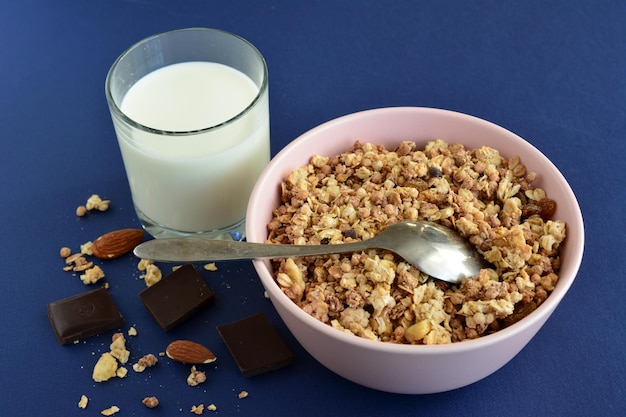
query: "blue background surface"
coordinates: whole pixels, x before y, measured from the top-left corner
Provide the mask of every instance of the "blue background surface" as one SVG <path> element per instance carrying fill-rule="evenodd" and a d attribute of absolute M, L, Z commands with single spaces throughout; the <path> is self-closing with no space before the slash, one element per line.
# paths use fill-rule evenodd
<path fill-rule="evenodd" d="M 306 1 L 48 1 L 24 0 L 0 3 L 0 79 L 3 87 L 0 96 L 0 231 L 1 274 L 0 409 L 1 415 L 91 416 L 115 403 L 123 410 L 118 415 L 188 415 L 192 405 L 215 403 L 220 415 L 260 416 L 297 415 L 386 416 L 442 415 L 485 416 L 626 416 L 626 333 L 624 324 L 626 287 L 624 198 L 626 157 L 626 1 L 580 1 Z M 269 303 L 249 261 L 218 264 L 218 271 L 202 273 L 217 295 L 216 304 L 167 335 L 157 327 L 139 301 L 137 294 L 144 286 L 131 255 L 104 264 L 111 293 L 126 318 L 126 327 L 134 325 L 140 334 L 127 342 L 134 361 L 146 353 L 159 353 L 174 338 L 190 338 L 208 345 L 219 357 L 213 368 L 207 368 L 208 383 L 192 389 L 185 384 L 188 368 L 165 359 L 148 371 L 96 385 L 90 377 L 94 362 L 109 346 L 110 332 L 71 346 L 59 346 L 46 317 L 46 303 L 87 290 L 78 279 L 62 271 L 61 246 L 75 247 L 110 230 L 138 226 L 104 94 L 104 77 L 115 58 L 134 42 L 157 32 L 192 26 L 214 27 L 236 33 L 258 46 L 269 66 L 272 143 L 273 155 L 300 134 L 327 120 L 360 110 L 391 106 L 428 106 L 464 112 L 499 124 L 530 141 L 559 167 L 577 194 L 586 222 L 586 251 L 578 278 L 553 316 L 525 349 L 498 372 L 470 386 L 443 394 L 415 396 L 381 393 L 351 383 L 325 369 L 298 346 Z M 259 311 L 264 311 L 296 354 L 293 366 L 254 378 L 242 378 L 214 327 Z M 78 219 L 73 211 L 94 192 L 113 201 L 109 211 Z M 146 410 L 140 399 L 153 394 L 162 401 L 158 409 Z M 85 411 L 75 407 L 82 393 L 92 400 Z M 244 401 L 236 398 L 241 389 L 251 393 Z"/>

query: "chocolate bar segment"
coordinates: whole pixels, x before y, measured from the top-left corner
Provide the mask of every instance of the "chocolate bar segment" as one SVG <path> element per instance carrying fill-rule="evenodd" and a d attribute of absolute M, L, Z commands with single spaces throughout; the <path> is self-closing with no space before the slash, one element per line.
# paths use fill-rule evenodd
<path fill-rule="evenodd" d="M 187 264 L 174 271 L 155 284 L 141 291 L 139 295 L 145 307 L 163 330 L 167 331 L 190 318 L 202 309 L 212 303 L 214 299 L 214 294 L 192 264 Z"/>
<path fill-rule="evenodd" d="M 293 355 L 277 331 L 262 312 L 238 321 L 217 327 L 218 332 L 225 343 L 243 375 L 249 377 L 257 375 L 289 365 L 293 362 Z"/>
<path fill-rule="evenodd" d="M 49 319 L 58 340 L 63 345 L 73 342 L 122 326 L 124 319 L 107 290 L 103 287 L 49 303 L 47 309 Z"/>

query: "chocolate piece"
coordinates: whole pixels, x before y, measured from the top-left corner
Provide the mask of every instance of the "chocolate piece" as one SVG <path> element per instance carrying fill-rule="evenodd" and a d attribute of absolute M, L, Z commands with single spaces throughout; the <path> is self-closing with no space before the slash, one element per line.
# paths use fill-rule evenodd
<path fill-rule="evenodd" d="M 49 303 L 47 307 L 48 316 L 57 338 L 62 345 L 66 344 L 98 334 L 111 329 L 120 327 L 124 322 L 123 318 L 108 291 L 102 287 L 97 289 Z"/>
<path fill-rule="evenodd" d="M 188 319 L 214 300 L 214 294 L 196 270 L 193 265 L 188 264 L 179 268 L 165 277 L 155 284 L 141 291 L 139 295 L 145 307 L 163 330 L 167 331 Z"/>
<path fill-rule="evenodd" d="M 218 332 L 225 343 L 243 375 L 249 377 L 257 375 L 289 365 L 293 362 L 293 355 L 281 337 L 263 313 L 259 313 L 238 321 L 217 327 Z"/>

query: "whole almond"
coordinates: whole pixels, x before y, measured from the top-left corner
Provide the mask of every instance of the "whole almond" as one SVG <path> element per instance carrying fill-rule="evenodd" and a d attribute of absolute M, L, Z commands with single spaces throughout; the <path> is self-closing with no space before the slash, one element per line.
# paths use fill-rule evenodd
<path fill-rule="evenodd" d="M 93 254 L 100 259 L 114 259 L 132 251 L 143 239 L 144 235 L 144 231 L 140 229 L 123 229 L 104 234 L 95 240 L 92 246 Z"/>
<path fill-rule="evenodd" d="M 216 360 L 216 356 L 206 347 L 198 343 L 187 340 L 176 340 L 169 344 L 166 349 L 166 354 L 170 359 L 187 364 L 205 364 L 213 362 Z"/>

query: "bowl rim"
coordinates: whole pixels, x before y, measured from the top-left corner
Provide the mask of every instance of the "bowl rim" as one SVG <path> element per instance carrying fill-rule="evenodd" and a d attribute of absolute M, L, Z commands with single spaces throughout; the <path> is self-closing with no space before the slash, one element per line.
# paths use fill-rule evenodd
<path fill-rule="evenodd" d="M 569 184 L 559 169 L 542 152 L 529 142 L 503 127 L 489 121 L 467 114 L 449 110 L 427 107 L 384 107 L 360 111 L 335 118 L 321 124 L 301 134 L 277 153 L 263 171 L 252 192 L 248 206 L 248 218 L 253 208 L 267 194 L 268 186 L 277 184 L 266 184 L 267 173 L 289 156 L 293 149 L 309 138 L 338 125 L 377 115 L 408 113 L 413 114 L 423 113 L 462 119 L 465 122 L 476 123 L 497 131 L 511 140 L 529 148 L 532 153 L 555 174 L 556 180 L 566 193 L 568 202 L 572 205 L 575 216 L 575 223 L 580 226 L 572 230 L 568 227 L 568 239 L 565 244 L 571 239 L 580 242 L 574 249 L 568 262 L 571 266 L 572 278 L 565 280 L 560 279 L 556 287 L 539 307 L 521 320 L 508 327 L 474 339 L 446 344 L 426 345 L 397 344 L 368 339 L 344 332 L 318 320 L 305 312 L 282 292 L 271 275 L 269 261 L 260 259 L 253 260 L 254 266 L 264 286 L 273 302 L 278 302 L 299 320 L 310 327 L 325 334 L 329 337 L 363 349 L 398 354 L 440 355 L 482 349 L 525 332 L 538 325 L 537 331 L 556 308 L 575 280 L 581 264 L 584 250 L 584 223 L 579 203 Z M 250 228 L 245 234 L 254 238 L 255 234 Z M 246 222 L 247 230 L 250 223 Z"/>

